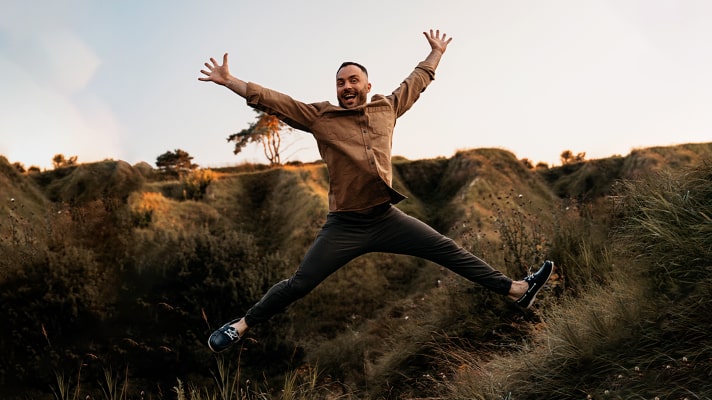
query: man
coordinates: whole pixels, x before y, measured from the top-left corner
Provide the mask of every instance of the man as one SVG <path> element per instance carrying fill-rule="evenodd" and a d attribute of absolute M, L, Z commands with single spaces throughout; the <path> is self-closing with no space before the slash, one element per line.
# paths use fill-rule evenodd
<path fill-rule="evenodd" d="M 209 348 L 215 352 L 223 351 L 241 339 L 248 328 L 266 320 L 308 293 L 327 277 L 354 258 L 369 252 L 385 252 L 417 256 L 440 264 L 468 279 L 509 298 L 525 308 L 532 304 L 536 295 L 549 278 L 554 264 L 547 260 L 537 273 L 518 281 L 513 281 L 432 228 L 392 206 L 406 197 L 392 188 L 391 142 L 396 119 L 410 108 L 433 79 L 436 68 L 451 39 L 437 30 L 424 33 L 431 48 L 430 53 L 390 95 L 374 95 L 369 103 L 366 97 L 371 88 L 366 68 L 354 62 L 344 62 L 336 73 L 336 91 L 339 107 L 327 102 L 306 104 L 283 94 L 237 78 L 229 73 L 227 52 L 221 64 L 211 57 L 199 80 L 213 82 L 228 88 L 245 99 L 249 106 L 276 116 L 293 127 L 313 134 L 330 176 L 329 209 L 326 221 L 293 277 L 276 284 L 241 318 L 228 322 L 213 333 L 208 340 Z"/>

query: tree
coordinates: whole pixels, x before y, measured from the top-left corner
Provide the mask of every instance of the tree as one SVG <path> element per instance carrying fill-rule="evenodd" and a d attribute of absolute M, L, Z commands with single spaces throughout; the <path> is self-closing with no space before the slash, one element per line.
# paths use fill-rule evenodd
<path fill-rule="evenodd" d="M 289 127 L 275 116 L 256 110 L 257 114 L 257 121 L 250 124 L 249 127 L 231 135 L 227 139 L 228 142 L 235 142 L 233 153 L 238 155 L 246 145 L 250 143 L 259 143 L 263 146 L 264 154 L 272 166 L 277 165 L 281 165 L 280 149 L 281 143 L 281 134 L 283 130 L 292 131 L 292 128 Z"/>
<path fill-rule="evenodd" d="M 156 166 L 160 169 L 167 172 L 173 172 L 177 173 L 194 169 L 199 165 L 191 163 L 193 158 L 187 152 L 177 148 L 174 152 L 169 151 L 157 157 Z"/>
<path fill-rule="evenodd" d="M 584 152 L 580 152 L 574 156 L 573 152 L 570 150 L 566 150 L 561 153 L 560 158 L 563 165 L 582 162 L 585 160 L 586 153 Z"/>
<path fill-rule="evenodd" d="M 63 154 L 56 154 L 53 158 L 52 160 L 54 169 L 56 169 L 73 166 L 77 163 L 78 156 L 73 156 L 67 159 Z"/>
<path fill-rule="evenodd" d="M 26 171 L 24 164 L 23 164 L 20 162 L 14 162 L 12 165 L 17 171 L 21 173 L 25 173 Z"/>

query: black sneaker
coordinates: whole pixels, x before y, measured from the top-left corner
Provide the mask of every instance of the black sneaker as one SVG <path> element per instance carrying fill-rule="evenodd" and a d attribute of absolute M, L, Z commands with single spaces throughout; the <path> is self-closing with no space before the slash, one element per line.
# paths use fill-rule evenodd
<path fill-rule="evenodd" d="M 218 353 L 223 351 L 242 339 L 235 328 L 230 325 L 240 320 L 236 319 L 227 323 L 212 333 L 208 341 L 209 348 L 214 352 Z"/>
<path fill-rule="evenodd" d="M 524 281 L 528 283 L 529 287 L 525 294 L 522 297 L 515 301 L 516 304 L 524 308 L 529 308 L 533 303 L 536 295 L 548 280 L 553 270 L 553 262 L 547 260 L 537 272 L 524 278 Z"/>

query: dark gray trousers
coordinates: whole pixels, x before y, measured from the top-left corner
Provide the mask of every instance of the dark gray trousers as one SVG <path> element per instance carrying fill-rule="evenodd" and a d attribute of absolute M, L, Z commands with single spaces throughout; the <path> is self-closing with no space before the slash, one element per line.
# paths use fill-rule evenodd
<path fill-rule="evenodd" d="M 416 256 L 439 264 L 468 279 L 502 295 L 507 295 L 513 281 L 483 261 L 421 221 L 404 213 L 395 207 L 388 206 L 379 208 L 373 214 L 364 214 L 353 212 L 330 212 L 325 223 L 295 274 L 290 278 L 274 285 L 245 315 L 245 320 L 248 326 L 253 326 L 284 310 L 290 304 L 306 295 L 327 277 L 358 256 L 372 252 L 381 252 Z"/>

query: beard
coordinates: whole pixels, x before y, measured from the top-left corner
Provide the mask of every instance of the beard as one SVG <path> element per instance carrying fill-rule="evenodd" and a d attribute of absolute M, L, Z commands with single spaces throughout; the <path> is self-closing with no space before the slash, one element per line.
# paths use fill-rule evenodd
<path fill-rule="evenodd" d="M 360 90 L 353 89 L 342 92 L 338 99 L 339 105 L 343 108 L 350 109 L 364 104 L 367 102 L 367 98 L 368 90 L 364 89 Z M 355 94 L 355 97 L 348 100 L 344 99 L 344 95 Z"/>

